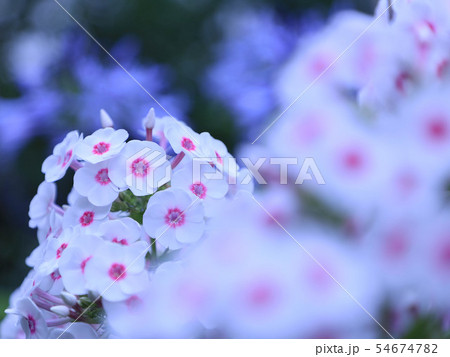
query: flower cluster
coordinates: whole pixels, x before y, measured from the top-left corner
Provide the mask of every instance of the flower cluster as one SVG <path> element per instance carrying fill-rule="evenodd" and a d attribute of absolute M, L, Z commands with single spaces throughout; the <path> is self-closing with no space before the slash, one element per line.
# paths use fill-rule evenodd
<path fill-rule="evenodd" d="M 9 314 L 2 326 L 4 337 L 23 336 L 34 338 L 69 337 L 78 338 L 116 336 L 113 322 L 119 313 L 124 320 L 128 316 L 120 311 L 134 308 L 141 295 L 154 288 L 158 279 L 153 276 L 156 268 L 170 257 L 201 241 L 223 202 L 230 199 L 238 191 L 229 192 L 228 176 L 239 174 L 237 166 L 228 167 L 227 160 L 232 159 L 224 144 L 207 133 L 198 134 L 181 122 L 171 117 L 157 118 L 152 108 L 143 122 L 147 140 L 129 140 L 127 131 L 113 128 L 113 121 L 105 111 L 101 111 L 102 128 L 85 137 L 76 131 L 69 133 L 42 165 L 45 181 L 40 184 L 37 194 L 31 202 L 29 212 L 31 228 L 37 228 L 38 246 L 27 259 L 27 263 L 32 269 L 20 288 L 12 296 Z M 61 206 L 56 201 L 56 182 L 64 177 L 69 169 L 74 169 L 73 189 L 68 198 L 68 204 Z M 140 325 L 143 334 L 149 334 L 144 325 Z M 207 174 L 217 174 L 213 179 Z"/>
<path fill-rule="evenodd" d="M 450 175 L 449 153 L 450 147 L 450 54 L 450 7 L 448 1 L 404 0 L 393 2 L 381 0 L 375 17 L 351 11 L 340 13 L 320 32 L 303 40 L 297 51 L 281 72 L 276 85 L 282 108 L 290 108 L 260 140 L 261 148 L 274 157 L 297 157 L 300 163 L 306 158 L 313 158 L 327 184 L 321 185 L 308 182 L 301 186 L 291 185 L 292 195 L 301 193 L 304 219 L 313 218 L 312 224 L 322 231 L 330 224 L 344 233 L 361 254 L 375 281 L 381 281 L 380 287 L 389 318 L 383 323 L 393 332 L 404 331 L 413 317 L 436 314 L 445 320 L 450 311 L 448 283 L 450 279 L 450 227 L 447 220 L 450 214 L 447 200 Z"/>

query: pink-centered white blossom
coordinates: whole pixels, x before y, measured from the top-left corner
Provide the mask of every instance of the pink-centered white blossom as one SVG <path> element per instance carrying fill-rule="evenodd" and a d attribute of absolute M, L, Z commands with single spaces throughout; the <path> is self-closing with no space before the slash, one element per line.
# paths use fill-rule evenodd
<path fill-rule="evenodd" d="M 77 170 L 74 176 L 74 189 L 81 195 L 87 197 L 90 203 L 97 206 L 105 206 L 110 204 L 118 197 L 119 191 L 118 187 L 113 184 L 109 176 L 109 161 L 104 161 L 97 164 L 86 163 L 85 166 Z"/>
<path fill-rule="evenodd" d="M 30 228 L 43 227 L 48 223 L 49 216 L 55 202 L 56 196 L 56 184 L 44 181 L 39 185 L 37 194 L 31 201 L 28 214 L 30 218 L 29 224 Z"/>
<path fill-rule="evenodd" d="M 102 237 L 104 239 L 113 243 L 126 246 L 133 244 L 137 241 L 142 237 L 143 233 L 142 227 L 133 219 L 128 217 L 124 217 L 119 219 L 109 220 L 102 223 L 99 228 L 98 232 Z"/>
<path fill-rule="evenodd" d="M 27 338 L 40 339 L 49 337 L 48 336 L 49 331 L 44 317 L 42 313 L 32 300 L 29 298 L 26 298 L 19 300 L 14 308 L 15 312 L 14 313 L 20 316 L 20 324 L 27 337 Z"/>
<path fill-rule="evenodd" d="M 39 275 L 42 274 L 46 275 L 46 274 L 50 275 L 58 270 L 61 257 L 65 254 L 67 249 L 77 238 L 81 234 L 80 228 L 76 227 L 70 227 L 63 230 L 61 234 L 58 237 L 47 240 L 43 246 L 43 258 L 38 265 L 36 264 L 35 268 Z"/>
<path fill-rule="evenodd" d="M 88 136 L 76 146 L 75 151 L 77 156 L 84 161 L 94 164 L 111 158 L 118 154 L 123 148 L 128 137 L 127 131 L 123 129 L 115 130 L 110 127 L 99 129 L 92 134 Z"/>
<path fill-rule="evenodd" d="M 89 202 L 87 198 L 81 197 L 76 200 L 74 204 L 68 207 L 64 215 L 63 222 L 63 228 L 74 227 L 78 227 L 86 231 L 94 232 L 98 227 L 100 223 L 106 219 L 112 205 L 96 206 Z"/>
<path fill-rule="evenodd" d="M 204 209 L 198 197 L 194 199 L 186 191 L 176 188 L 171 188 L 164 191 L 158 192 L 149 200 L 147 208 L 143 218 L 143 226 L 147 234 L 158 241 L 161 245 L 170 249 L 178 249 L 187 244 L 193 243 L 199 240 L 202 236 L 205 228 L 204 213 Z"/>
<path fill-rule="evenodd" d="M 200 163 L 197 165 L 191 160 L 179 170 L 175 170 L 171 182 L 171 186 L 175 188 L 179 188 L 189 193 L 193 199 L 197 198 L 201 200 L 205 208 L 205 214 L 209 215 L 213 214 L 215 206 L 220 203 L 220 200 L 224 198 L 228 191 L 228 184 L 226 178 L 216 167 L 212 167 L 209 163 L 205 162 Z"/>
<path fill-rule="evenodd" d="M 48 220 L 45 225 L 38 227 L 37 235 L 39 242 L 43 243 L 42 242 L 50 237 L 56 237 L 60 234 L 62 230 L 63 212 L 58 207 L 57 211 L 56 209 L 51 210 L 49 215 Z"/>
<path fill-rule="evenodd" d="M 71 247 L 64 256 L 62 256 L 59 262 L 59 271 L 65 287 L 69 293 L 81 295 L 88 293 L 87 285 L 85 275 L 86 266 L 95 254 L 101 254 L 101 249 L 97 249 L 107 243 L 99 237 L 94 235 L 88 235 L 82 234 L 77 237 L 71 243 Z"/>
<path fill-rule="evenodd" d="M 200 157 L 204 156 L 204 149 L 201 145 L 200 140 L 200 135 L 194 131 L 185 124 L 175 119 L 173 119 L 164 124 L 164 135 L 167 140 L 170 144 L 174 152 L 178 154 L 182 152 L 187 155 L 193 157 Z"/>
<path fill-rule="evenodd" d="M 82 139 L 82 135 L 80 135 L 77 131 L 73 131 L 68 133 L 62 142 L 56 145 L 53 151 L 53 154 L 46 159 L 43 163 L 42 167 L 42 171 L 45 175 L 45 180 L 48 182 L 53 182 L 58 180 L 62 178 L 65 174 L 67 170 L 70 166 L 72 162 L 75 158 L 75 148 Z"/>
<path fill-rule="evenodd" d="M 92 259 L 86 264 L 85 273 L 88 289 L 92 290 L 108 301 L 121 301 L 145 289 L 147 282 L 147 273 L 145 269 L 145 255 L 149 248 L 148 243 L 144 242 L 136 243 L 130 246 L 125 246 L 109 242 L 105 242 L 94 254 Z"/>
<path fill-rule="evenodd" d="M 203 149 L 204 155 L 208 155 L 207 160 L 211 163 L 215 165 L 219 170 L 225 173 L 234 177 L 238 174 L 239 169 L 237 165 L 235 160 L 229 152 L 225 144 L 221 141 L 212 137 L 210 133 L 206 132 L 200 133 L 200 142 Z"/>
<path fill-rule="evenodd" d="M 151 194 L 169 181 L 171 172 L 169 163 L 166 158 L 166 153 L 159 145 L 153 142 L 133 140 L 128 142 L 122 151 L 117 157 L 113 159 L 109 165 L 109 176 L 113 184 L 122 189 L 130 189 L 135 196 L 143 196 Z"/>

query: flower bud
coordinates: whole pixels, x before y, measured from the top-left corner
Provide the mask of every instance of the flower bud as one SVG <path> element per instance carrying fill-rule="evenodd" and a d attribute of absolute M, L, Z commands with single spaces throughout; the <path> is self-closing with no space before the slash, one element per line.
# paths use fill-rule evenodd
<path fill-rule="evenodd" d="M 103 128 L 111 127 L 111 129 L 114 125 L 112 118 L 109 115 L 104 109 L 101 109 L 100 112 L 100 116 L 101 124 Z"/>
<path fill-rule="evenodd" d="M 64 291 L 62 291 L 61 294 L 60 293 L 62 299 L 67 305 L 71 307 L 73 306 L 77 303 L 77 299 L 75 296 L 68 292 Z"/>
<path fill-rule="evenodd" d="M 148 113 L 144 120 L 144 127 L 147 129 L 153 129 L 155 125 L 155 121 L 156 117 L 154 108 L 151 108 Z"/>
<path fill-rule="evenodd" d="M 68 316 L 70 314 L 70 310 L 67 306 L 63 305 L 57 305 L 59 306 L 54 306 L 49 309 L 56 314 L 61 316 L 64 317 Z"/>
<path fill-rule="evenodd" d="M 20 314 L 18 310 L 13 308 L 8 308 L 4 310 L 5 314 Z"/>

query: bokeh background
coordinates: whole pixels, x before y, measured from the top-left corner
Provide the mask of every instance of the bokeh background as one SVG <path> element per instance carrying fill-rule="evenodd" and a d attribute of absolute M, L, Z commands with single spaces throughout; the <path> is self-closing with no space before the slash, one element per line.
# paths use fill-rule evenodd
<path fill-rule="evenodd" d="M 231 151 L 254 134 L 269 117 L 275 105 L 269 84 L 273 75 L 289 56 L 301 36 L 320 27 L 333 12 L 347 7 L 370 13 L 375 8 L 375 1 L 367 0 L 261 0 L 229 1 L 207 0 L 123 1 L 61 0 L 61 4 L 173 115 L 189 122 L 195 130 L 206 131 L 225 142 Z M 88 133 L 99 126 L 98 111 L 105 108 L 118 124 L 137 135 L 140 127 L 140 120 L 152 105 L 160 116 L 164 111 L 52 0 L 1 0 L 0 6 L 0 194 L 2 198 L 0 208 L 0 320 L 8 303 L 8 296 L 22 281 L 28 270 L 24 261 L 37 243 L 34 231 L 28 228 L 28 205 L 43 177 L 40 171 L 42 162 L 67 131 L 76 129 Z M 60 197 L 67 195 L 71 182 L 69 177 L 59 185 Z"/>

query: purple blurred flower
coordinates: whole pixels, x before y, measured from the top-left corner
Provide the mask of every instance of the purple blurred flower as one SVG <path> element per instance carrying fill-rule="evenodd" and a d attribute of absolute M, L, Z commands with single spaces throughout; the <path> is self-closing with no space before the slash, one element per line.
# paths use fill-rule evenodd
<path fill-rule="evenodd" d="M 238 117 L 241 124 L 248 125 L 265 117 L 275 108 L 275 98 L 271 84 L 272 77 L 289 54 L 296 41 L 296 35 L 288 28 L 282 25 L 274 13 L 267 9 L 258 10 L 246 9 L 233 9 L 220 13 L 217 20 L 223 28 L 226 39 L 216 47 L 216 62 L 207 72 L 204 82 L 204 89 L 206 93 L 224 103 Z"/>
<path fill-rule="evenodd" d="M 58 38 L 35 32 L 21 34 L 11 42 L 9 58 L 12 81 L 21 93 L 17 98 L 0 98 L 0 122 L 2 142 L 1 148 L 12 153 L 20 148 L 31 136 L 63 132 L 76 125 L 84 130 L 92 130 L 98 127 L 97 113 L 103 108 L 107 109 L 117 124 L 136 132 L 140 129 L 140 119 L 153 106 L 159 115 L 167 114 L 145 91 L 151 94 L 157 101 L 173 115 L 183 119 L 188 103 L 186 97 L 168 90 L 171 74 L 169 69 L 160 65 L 143 65 L 136 59 L 140 47 L 132 40 L 127 38 L 121 41 L 111 50 L 112 54 L 145 89 L 144 90 L 118 65 L 85 37 L 65 32 Z"/>

